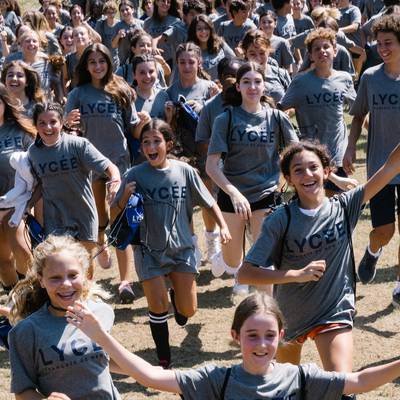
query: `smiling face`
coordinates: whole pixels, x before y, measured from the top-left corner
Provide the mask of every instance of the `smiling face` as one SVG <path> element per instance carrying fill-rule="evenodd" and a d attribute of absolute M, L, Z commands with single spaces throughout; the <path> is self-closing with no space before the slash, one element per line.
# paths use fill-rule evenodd
<path fill-rule="evenodd" d="M 91 77 L 93 83 L 101 83 L 108 71 L 108 65 L 105 55 L 100 52 L 95 51 L 91 53 L 88 57 L 87 62 L 87 69 Z"/>
<path fill-rule="evenodd" d="M 301 205 L 305 208 L 315 208 L 315 203 L 319 203 L 321 199 L 325 198 L 324 181 L 329 177 L 329 168 L 324 168 L 318 155 L 312 151 L 304 150 L 293 156 L 289 168 L 290 175 L 285 177 L 289 184 L 291 184 L 295 189 L 298 195 Z"/>
<path fill-rule="evenodd" d="M 78 26 L 82 23 L 84 18 L 83 17 L 82 11 L 79 7 L 75 7 L 71 12 L 71 18 L 72 26 Z"/>
<path fill-rule="evenodd" d="M 48 7 L 45 12 L 45 16 L 51 27 L 54 27 L 57 22 L 58 19 L 57 10 L 55 6 L 52 5 Z"/>
<path fill-rule="evenodd" d="M 84 288 L 85 279 L 83 270 L 77 259 L 73 257 L 70 253 L 61 252 L 53 255 L 47 258 L 45 264 L 43 271 L 43 275 L 39 278 L 42 288 L 46 289 L 51 305 L 64 310 L 73 305 L 75 301 L 81 298 Z M 63 315 L 63 311 L 51 310 L 57 315 Z"/>
<path fill-rule="evenodd" d="M 321 68 L 332 67 L 334 58 L 337 52 L 336 48 L 329 39 L 325 39 L 319 38 L 321 39 L 315 39 L 312 43 L 311 49 L 310 56 L 311 61 L 314 62 L 315 68 Z"/>
<path fill-rule="evenodd" d="M 27 81 L 26 76 L 24 69 L 20 66 L 15 65 L 8 68 L 6 75 L 5 84 L 8 90 L 16 96 L 18 97 L 25 89 Z"/>
<path fill-rule="evenodd" d="M 151 89 L 154 85 L 156 81 L 157 77 L 157 71 L 156 67 L 155 62 L 142 62 L 136 66 L 136 69 L 134 74 L 137 85 L 139 89 L 146 90 Z"/>
<path fill-rule="evenodd" d="M 197 77 L 197 74 L 199 66 L 199 61 L 197 57 L 191 52 L 182 52 L 178 58 L 178 70 L 180 76 L 187 80 L 193 79 L 194 81 Z"/>
<path fill-rule="evenodd" d="M 32 56 L 36 55 L 39 48 L 39 39 L 36 33 L 34 32 L 30 32 L 29 34 L 25 34 L 21 43 L 21 47 L 22 51 L 25 56 L 29 55 Z"/>
<path fill-rule="evenodd" d="M 240 82 L 236 84 L 237 91 L 241 93 L 242 99 L 242 104 L 249 104 L 253 105 L 260 102 L 261 97 L 263 94 L 265 86 L 263 76 L 259 72 L 255 71 L 249 71 L 241 77 Z"/>
<path fill-rule="evenodd" d="M 259 312 L 252 315 L 246 319 L 240 329 L 239 333 L 232 331 L 233 338 L 239 343 L 241 350 L 244 370 L 249 373 L 255 375 L 264 375 L 269 371 L 271 362 L 275 357 L 280 339 L 283 337 L 283 330 L 279 331 L 278 322 L 275 315 Z"/>
<path fill-rule="evenodd" d="M 62 127 L 62 120 L 59 114 L 55 111 L 47 111 L 39 114 L 36 124 L 36 128 L 40 137 L 45 144 L 49 146 L 56 144 L 60 136 L 61 131 Z"/>
<path fill-rule="evenodd" d="M 77 49 L 85 49 L 90 44 L 90 40 L 89 36 L 88 31 L 85 27 L 81 26 L 81 27 L 76 28 L 73 30 L 73 34 L 74 44 L 75 45 Z"/>
<path fill-rule="evenodd" d="M 380 56 L 384 62 L 386 64 L 399 65 L 400 59 L 400 43 L 396 35 L 392 32 L 377 32 L 377 50 Z"/>
<path fill-rule="evenodd" d="M 144 35 L 137 41 L 136 46 L 132 48 L 135 55 L 136 56 L 144 55 L 148 55 L 152 54 L 152 42 L 150 37 Z"/>
<path fill-rule="evenodd" d="M 207 43 L 210 37 L 211 31 L 209 27 L 205 22 L 201 21 L 199 21 L 196 26 L 196 36 L 200 43 Z"/>
<path fill-rule="evenodd" d="M 130 23 L 133 18 L 134 10 L 133 8 L 126 4 L 122 4 L 119 10 L 120 12 L 121 19 L 125 21 L 126 23 Z"/>
<path fill-rule="evenodd" d="M 257 63 L 264 67 L 268 61 L 269 51 L 270 50 L 265 47 L 257 44 L 253 44 L 248 47 L 248 48 L 246 52 L 246 58 L 250 61 L 256 62 Z"/>
<path fill-rule="evenodd" d="M 271 35 L 272 35 L 276 25 L 276 22 L 273 17 L 269 16 L 270 15 L 266 15 L 261 18 L 259 23 L 259 27 L 268 37 Z"/>
<path fill-rule="evenodd" d="M 72 30 L 65 30 L 60 38 L 60 42 L 62 46 L 64 53 L 65 55 L 74 51 L 75 47 L 74 41 L 73 34 Z"/>
<path fill-rule="evenodd" d="M 156 3 L 158 8 L 158 12 L 160 16 L 164 16 L 168 15 L 169 10 L 171 5 L 171 0 L 156 0 Z"/>
<path fill-rule="evenodd" d="M 166 142 L 161 132 L 154 130 L 149 130 L 144 133 L 142 137 L 141 146 L 142 151 L 147 160 L 151 166 L 158 169 L 162 169 L 168 167 L 168 162 L 167 155 L 172 147 L 172 142 Z"/>

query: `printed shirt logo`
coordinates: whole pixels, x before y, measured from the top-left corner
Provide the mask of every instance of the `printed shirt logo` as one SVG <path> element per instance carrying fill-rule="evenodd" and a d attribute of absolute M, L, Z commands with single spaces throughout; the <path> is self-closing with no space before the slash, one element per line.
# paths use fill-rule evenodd
<path fill-rule="evenodd" d="M 23 147 L 22 136 L 7 136 L 4 138 L 0 139 L 0 152 L 3 153 L 11 152 L 17 149 L 22 149 Z"/>

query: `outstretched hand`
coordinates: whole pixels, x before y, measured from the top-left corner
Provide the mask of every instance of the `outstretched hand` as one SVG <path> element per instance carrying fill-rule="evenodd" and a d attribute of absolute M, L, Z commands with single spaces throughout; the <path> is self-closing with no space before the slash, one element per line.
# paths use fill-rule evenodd
<path fill-rule="evenodd" d="M 67 318 L 67 322 L 74 326 L 78 328 L 89 337 L 93 340 L 97 342 L 96 338 L 104 331 L 99 321 L 93 313 L 80 301 L 76 301 L 73 307 L 69 306 L 66 314 Z"/>

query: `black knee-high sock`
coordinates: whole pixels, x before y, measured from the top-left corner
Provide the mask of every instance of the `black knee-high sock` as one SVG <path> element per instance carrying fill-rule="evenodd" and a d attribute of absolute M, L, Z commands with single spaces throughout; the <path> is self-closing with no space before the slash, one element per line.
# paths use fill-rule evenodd
<path fill-rule="evenodd" d="M 156 350 L 159 361 L 163 363 L 167 367 L 169 366 L 171 359 L 171 355 L 169 342 L 169 338 L 168 321 L 167 323 L 168 316 L 168 312 L 157 314 L 149 311 L 149 315 L 150 325 L 152 336 L 156 346 Z"/>

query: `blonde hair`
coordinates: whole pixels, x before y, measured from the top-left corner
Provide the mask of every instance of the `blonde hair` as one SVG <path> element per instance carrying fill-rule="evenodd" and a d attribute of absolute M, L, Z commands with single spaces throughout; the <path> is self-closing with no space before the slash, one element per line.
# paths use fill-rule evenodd
<path fill-rule="evenodd" d="M 341 19 L 340 18 L 340 11 L 336 8 L 320 6 L 317 6 L 312 10 L 311 15 L 312 19 L 316 22 L 323 18 L 323 19 L 327 17 L 331 17 L 337 20 Z"/>
<path fill-rule="evenodd" d="M 39 309 L 50 300 L 46 290 L 41 287 L 40 280 L 46 267 L 46 262 L 50 256 L 62 253 L 67 253 L 73 256 L 78 262 L 82 269 L 83 276 L 85 277 L 83 284 L 83 290 L 81 299 L 85 300 L 92 297 L 100 297 L 104 299 L 109 298 L 109 295 L 102 289 L 94 283 L 86 278 L 86 274 L 89 267 L 89 254 L 86 250 L 83 245 L 70 236 L 61 236 L 49 235 L 44 242 L 40 243 L 34 251 L 32 267 L 28 271 L 26 278 L 18 282 L 10 295 L 14 304 L 13 305 L 10 314 L 10 321 L 14 324 L 28 316 Z"/>

